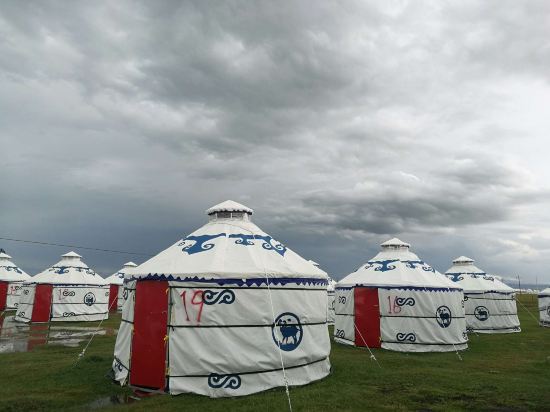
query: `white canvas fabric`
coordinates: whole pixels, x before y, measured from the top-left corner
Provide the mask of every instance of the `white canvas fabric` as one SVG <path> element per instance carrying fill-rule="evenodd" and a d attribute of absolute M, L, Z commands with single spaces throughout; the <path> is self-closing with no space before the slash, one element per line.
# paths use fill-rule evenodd
<path fill-rule="evenodd" d="M 133 316 L 136 300 L 135 289 L 141 280 L 167 280 L 169 287 L 169 324 L 167 335 L 168 390 L 170 394 L 195 393 L 212 397 L 242 396 L 284 385 L 282 368 L 284 364 L 289 385 L 303 385 L 325 377 L 330 371 L 330 343 L 327 327 L 327 274 L 264 232 L 250 221 L 251 209 L 232 201 L 228 201 L 207 210 L 210 220 L 207 224 L 133 270 L 125 285 L 126 300 L 123 305 L 123 321 L 117 338 L 113 368 L 115 379 L 123 385 L 131 379 L 132 370 L 131 359 L 138 355 L 132 350 Z"/>
<path fill-rule="evenodd" d="M 124 303 L 123 294 L 124 288 L 122 287 L 124 282 L 125 276 L 128 273 L 137 266 L 134 262 L 126 262 L 120 270 L 105 279 L 108 284 L 118 286 L 117 290 L 118 290 L 117 306 L 118 310 L 122 310 L 123 301 Z"/>
<path fill-rule="evenodd" d="M 550 287 L 540 292 L 538 296 L 538 304 L 540 316 L 540 326 L 550 327 Z"/>
<path fill-rule="evenodd" d="M 327 275 L 327 323 L 331 325 L 334 324 L 334 304 L 335 290 L 335 286 L 337 282 Z M 309 260 L 310 263 L 321 270 L 319 264 L 313 260 Z"/>
<path fill-rule="evenodd" d="M 23 282 L 30 279 L 31 277 L 16 265 L 14 264 L 9 255 L 2 251 L 0 254 L 0 282 L 7 284 L 6 310 L 18 309 L 17 308 Z"/>
<path fill-rule="evenodd" d="M 461 256 L 453 261 L 452 267 L 447 270 L 445 274 L 448 278 L 464 289 L 465 299 L 465 309 L 467 328 L 469 332 L 484 333 L 512 333 L 521 331 L 517 310 L 515 296 L 515 290 L 502 282 L 499 278 L 488 274 L 474 265 L 474 260 L 467 257 Z"/>
<path fill-rule="evenodd" d="M 23 285 L 15 320 L 30 323 L 34 304 L 36 291 L 36 286 L 41 284 L 52 285 L 52 293 L 50 317 L 50 321 L 94 321 L 108 318 L 109 285 L 105 280 L 91 269 L 81 260 L 81 256 L 73 252 L 66 253 L 59 262 L 28 280 Z"/>
<path fill-rule="evenodd" d="M 373 258 L 339 282 L 336 287 L 335 314 L 335 341 L 346 344 L 361 344 L 362 337 L 356 327 L 355 319 L 358 309 L 354 296 L 357 288 L 365 287 L 377 289 L 380 321 L 380 346 L 385 349 L 407 352 L 441 352 L 467 349 L 468 340 L 464 312 L 464 296 L 461 288 L 449 280 L 409 250 L 410 245 L 395 238 L 381 244 L 382 250 Z"/>

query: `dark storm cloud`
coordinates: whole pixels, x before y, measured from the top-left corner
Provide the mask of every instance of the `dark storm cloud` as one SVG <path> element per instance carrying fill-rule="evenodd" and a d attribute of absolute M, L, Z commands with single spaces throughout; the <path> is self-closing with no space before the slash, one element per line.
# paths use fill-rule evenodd
<path fill-rule="evenodd" d="M 544 2 L 463 2 L 453 5 L 436 2 L 288 2 L 197 2 L 3 2 L 0 8 L 0 145 L 9 149 L 0 164 L 5 196 L 0 199 L 2 232 L 6 235 L 154 253 L 205 222 L 204 209 L 229 197 L 255 208 L 258 225 L 338 275 L 347 273 L 375 252 L 386 236 L 399 235 L 416 244 L 426 259 L 443 265 L 463 250 L 480 251 L 489 267 L 515 269 L 518 259 L 532 262 L 520 269 L 532 275 L 550 261 L 545 204 L 549 201 L 545 153 L 547 142 L 548 65 L 550 60 L 549 6 Z M 64 251 L 13 246 L 35 271 Z M 125 256 L 92 254 L 90 263 L 110 273 L 129 258 Z"/>

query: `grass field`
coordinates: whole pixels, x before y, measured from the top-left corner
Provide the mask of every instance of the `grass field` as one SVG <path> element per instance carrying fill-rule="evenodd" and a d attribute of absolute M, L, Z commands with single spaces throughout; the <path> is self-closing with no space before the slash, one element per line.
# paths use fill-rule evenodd
<path fill-rule="evenodd" d="M 405 354 L 379 350 L 374 351 L 381 368 L 370 359 L 367 351 L 332 343 L 331 357 L 333 372 L 328 378 L 304 387 L 291 388 L 290 392 L 294 411 L 429 410 L 437 411 L 470 410 L 509 411 L 524 410 L 550 410 L 550 328 L 541 328 L 522 305 L 518 305 L 522 329 L 522 333 L 506 335 L 470 335 L 470 349 L 461 353 L 462 361 L 455 353 L 437 354 Z M 83 359 L 75 365 L 77 358 L 83 347 L 40 346 L 27 353 L 0 354 L 0 411 L 63 410 L 89 410 L 104 405 L 104 410 L 221 411 L 288 411 L 287 399 L 282 388 L 247 397 L 231 399 L 212 399 L 194 395 L 158 396 L 120 405 L 110 405 L 110 397 L 118 399 L 131 394 L 129 390 L 113 384 L 106 376 L 111 364 L 115 336 L 98 336 L 93 341 Z M 534 316 L 538 316 L 536 296 L 522 294 L 521 301 Z M 105 326 L 117 328 L 120 316 L 104 321 Z"/>

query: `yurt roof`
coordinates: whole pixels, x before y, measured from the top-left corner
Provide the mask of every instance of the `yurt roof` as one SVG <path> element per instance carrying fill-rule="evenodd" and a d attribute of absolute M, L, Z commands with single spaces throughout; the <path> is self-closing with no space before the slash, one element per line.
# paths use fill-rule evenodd
<path fill-rule="evenodd" d="M 550 288 L 547 288 L 543 290 L 539 293 L 540 298 L 541 297 L 550 297 Z"/>
<path fill-rule="evenodd" d="M 2 249 L 0 253 L 0 281 L 15 282 L 20 281 L 24 281 L 30 279 L 30 276 L 17 266 L 13 262 L 11 256 L 9 255 Z"/>
<path fill-rule="evenodd" d="M 382 250 L 375 256 L 356 270 L 338 282 L 337 287 L 362 286 L 384 287 L 399 288 L 397 287 L 441 289 L 461 289 L 461 287 L 449 280 L 421 259 L 415 254 L 410 251 L 410 245 L 396 238 L 394 238 L 381 244 Z"/>
<path fill-rule="evenodd" d="M 453 265 L 444 273 L 448 278 L 461 286 L 464 290 L 464 292 L 488 292 L 493 291 L 510 293 L 508 292 L 513 292 L 514 289 L 503 283 L 498 277 L 489 275 L 484 271 L 474 265 L 475 261 L 473 259 L 463 256 L 462 256 L 453 260 Z"/>
<path fill-rule="evenodd" d="M 82 261 L 81 256 L 74 252 L 70 252 L 61 256 L 61 260 L 49 268 L 30 279 L 31 283 L 39 283 L 77 285 L 77 284 L 90 285 L 107 285 L 108 283 L 99 275 L 89 268 L 87 264 Z"/>
<path fill-rule="evenodd" d="M 105 279 L 105 281 L 109 283 L 110 284 L 122 285 L 124 280 L 125 274 L 126 274 L 130 271 L 137 266 L 134 262 L 126 262 L 121 269 Z"/>
<path fill-rule="evenodd" d="M 132 270 L 132 276 L 139 278 L 163 278 L 185 280 L 218 279 L 242 279 L 289 278 L 318 279 L 326 283 L 327 274 L 264 232 L 256 225 L 250 221 L 249 215 L 253 209 L 228 200 L 205 211 L 210 215 L 222 211 L 233 211 L 247 212 L 240 219 L 233 216 L 224 218 L 219 215 L 197 230 Z"/>

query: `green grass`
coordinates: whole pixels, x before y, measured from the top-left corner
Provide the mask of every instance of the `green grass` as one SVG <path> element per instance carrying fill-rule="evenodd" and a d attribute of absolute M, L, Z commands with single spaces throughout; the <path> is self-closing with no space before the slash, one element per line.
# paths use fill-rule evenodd
<path fill-rule="evenodd" d="M 294 411 L 430 410 L 437 411 L 468 410 L 510 411 L 521 410 L 550 410 L 550 328 L 541 328 L 522 306 L 518 305 L 522 329 L 522 333 L 505 335 L 470 335 L 470 348 L 462 353 L 462 362 L 455 353 L 435 354 L 406 354 L 380 350 L 374 351 L 382 369 L 370 359 L 368 351 L 332 343 L 331 357 L 333 372 L 328 378 L 303 387 L 291 388 L 290 392 Z M 75 365 L 76 360 L 83 347 L 39 346 L 29 353 L 0 354 L 0 411 L 61 410 L 88 410 L 90 402 L 101 398 L 132 393 L 128 389 L 115 385 L 105 376 L 110 368 L 115 337 L 98 336 L 93 341 L 83 359 Z M 166 411 L 176 410 L 199 411 L 280 411 L 289 410 L 283 388 L 266 392 L 241 398 L 211 399 L 197 395 L 158 396 L 123 405 L 110 406 L 105 410 Z M 533 315 L 538 316 L 535 296 L 521 295 L 520 299 Z M 103 323 L 108 327 L 117 327 L 120 316 Z"/>

